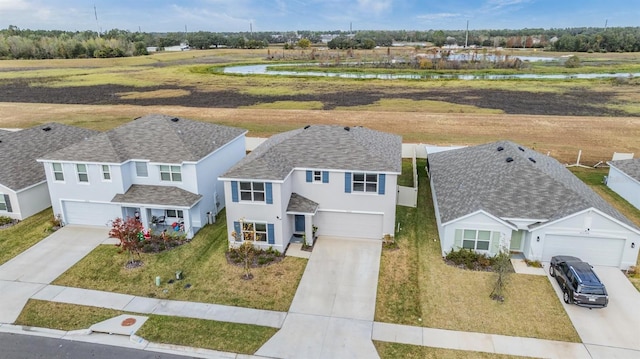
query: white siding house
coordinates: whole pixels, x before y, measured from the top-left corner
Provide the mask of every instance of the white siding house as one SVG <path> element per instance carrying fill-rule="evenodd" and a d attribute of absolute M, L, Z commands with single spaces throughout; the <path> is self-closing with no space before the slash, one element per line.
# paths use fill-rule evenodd
<path fill-rule="evenodd" d="M 78 144 L 45 156 L 39 160 L 44 165 L 54 213 L 60 214 L 66 224 L 107 225 L 115 218 L 137 217 L 147 227 L 168 228 L 183 232 L 190 238 L 202 227 L 212 220 L 224 205 L 223 186 L 216 178 L 245 156 L 244 130 L 162 115 L 152 115 L 140 118 Z"/>
<path fill-rule="evenodd" d="M 291 241 L 305 240 L 311 246 L 316 236 L 356 237 L 380 240 L 386 235 L 394 236 L 397 178 L 401 171 L 401 137 L 359 127 L 347 127 L 315 125 L 273 136 L 226 173 L 220 179 L 224 182 L 227 201 L 227 218 L 230 243 L 240 242 L 248 236 L 255 239 L 258 246 L 270 247 L 283 252 Z"/>
<path fill-rule="evenodd" d="M 45 172 L 36 159 L 45 154 L 84 140 L 99 132 L 56 123 L 49 123 L 16 132 L 0 131 L 0 215 L 22 220 L 51 206 L 50 198 L 46 181 Z"/>
<path fill-rule="evenodd" d="M 640 159 L 628 159 L 624 160 L 610 161 L 608 163 L 610 167 L 609 174 L 606 181 L 607 186 L 637 208 L 640 209 Z"/>
<path fill-rule="evenodd" d="M 636 264 L 640 242 L 640 229 L 600 197 L 556 160 L 509 141 L 493 143 L 432 154 L 428 158 L 428 167 L 437 222 L 443 256 L 452 249 L 467 248 L 490 255 L 496 255 L 501 249 L 521 253 L 530 260 L 549 261 L 553 255 L 569 255 L 576 256 L 592 264 L 627 268 Z"/>

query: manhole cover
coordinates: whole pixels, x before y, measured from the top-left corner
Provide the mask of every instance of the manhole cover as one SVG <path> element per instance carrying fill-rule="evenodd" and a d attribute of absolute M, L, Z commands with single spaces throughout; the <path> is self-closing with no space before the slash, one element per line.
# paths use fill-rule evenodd
<path fill-rule="evenodd" d="M 125 327 L 134 325 L 136 323 L 136 319 L 134 318 L 129 317 L 129 318 L 124 319 L 121 324 L 121 325 Z"/>

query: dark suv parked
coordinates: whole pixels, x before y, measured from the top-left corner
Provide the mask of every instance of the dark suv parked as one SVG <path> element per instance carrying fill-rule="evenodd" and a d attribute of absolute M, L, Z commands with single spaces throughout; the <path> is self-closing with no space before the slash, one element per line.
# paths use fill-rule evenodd
<path fill-rule="evenodd" d="M 603 308 L 607 306 L 608 302 L 608 295 L 605 287 L 602 283 L 589 264 L 575 257 L 569 256 L 554 256 L 551 260 L 549 271 L 550 275 L 556 279 L 563 291 L 564 302 L 592 308 Z"/>

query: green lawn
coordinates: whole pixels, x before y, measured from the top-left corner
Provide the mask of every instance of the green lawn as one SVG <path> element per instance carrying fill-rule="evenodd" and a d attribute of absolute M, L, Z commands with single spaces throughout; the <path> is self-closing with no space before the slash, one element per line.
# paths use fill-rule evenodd
<path fill-rule="evenodd" d="M 482 352 L 476 352 L 448 349 L 427 347 L 404 344 L 374 341 L 375 346 L 381 359 L 403 358 L 404 359 L 465 359 L 469 358 L 480 359 L 510 359 L 523 358 L 525 357 L 498 354 L 494 354 Z"/>
<path fill-rule="evenodd" d="M 424 168 L 426 162 L 421 159 L 418 163 L 419 183 L 418 208 L 398 207 L 396 216 L 401 228 L 396 237 L 400 249 L 383 251 L 378 289 L 375 321 L 466 331 L 577 342 L 579 338 L 547 278 L 542 276 L 512 274 L 506 290 L 506 300 L 502 304 L 489 298 L 494 280 L 493 273 L 463 270 L 446 265 L 442 259 L 429 185 Z"/>
<path fill-rule="evenodd" d="M 305 267 L 307 260 L 298 258 L 286 257 L 283 261 L 265 267 L 253 269 L 254 278 L 250 280 L 240 279 L 243 272 L 241 267 L 230 265 L 226 262 L 225 252 L 228 246 L 224 211 L 219 217 L 216 224 L 207 226 L 200 230 L 191 242 L 173 250 L 157 254 L 142 254 L 143 266 L 135 269 L 127 269 L 123 267 L 129 258 L 128 254 L 120 253 L 118 248 L 112 245 L 104 245 L 100 246 L 57 279 L 52 284 L 122 293 L 155 298 L 213 303 L 254 308 L 282 311 L 288 310 Z M 176 270 L 182 270 L 186 279 L 169 285 L 167 280 L 174 278 Z M 154 284 L 156 276 L 160 276 L 163 284 L 158 287 Z M 184 289 L 186 283 L 192 284 L 190 288 Z"/>
<path fill-rule="evenodd" d="M 6 262 L 35 244 L 49 235 L 51 226 L 49 222 L 53 217 L 51 207 L 22 221 L 16 225 L 5 229 L 0 229 L 0 265 Z"/>
<path fill-rule="evenodd" d="M 253 354 L 278 330 L 274 328 L 188 318 L 153 315 L 149 315 L 147 321 L 136 334 L 152 342 L 190 346 L 246 354 Z M 17 325 L 50 328 L 68 331 L 88 328 L 93 324 L 126 313 L 121 311 L 109 309 L 33 300 L 29 300 L 16 322 Z"/>

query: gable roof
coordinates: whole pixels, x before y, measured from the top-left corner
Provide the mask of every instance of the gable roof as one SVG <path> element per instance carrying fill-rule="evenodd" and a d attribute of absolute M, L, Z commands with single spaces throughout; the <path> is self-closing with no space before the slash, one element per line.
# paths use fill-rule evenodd
<path fill-rule="evenodd" d="M 196 194 L 177 187 L 169 186 L 143 185 L 134 184 L 123 194 L 116 194 L 111 202 L 113 203 L 128 204 L 157 205 L 168 206 L 193 207 L 202 197 L 202 195 Z"/>
<path fill-rule="evenodd" d="M 148 160 L 152 162 L 171 163 L 196 162 L 234 139 L 246 133 L 243 129 L 196 121 L 164 115 L 148 115 L 134 120 L 123 125 L 95 136 L 84 142 L 63 149 L 43 157 L 44 160 L 51 160 L 108 163 L 122 163 L 133 159 Z"/>
<path fill-rule="evenodd" d="M 312 125 L 299 129 L 275 135 L 271 137 L 229 170 L 222 178 L 283 180 L 295 167 L 354 171 L 389 172 L 401 173 L 401 136 L 381 132 L 361 127 L 346 127 L 331 125 Z"/>
<path fill-rule="evenodd" d="M 607 162 L 610 166 L 613 166 L 634 179 L 640 183 L 640 157 L 635 159 L 631 159 L 611 161 Z"/>
<path fill-rule="evenodd" d="M 441 221 L 445 223 L 479 210 L 483 210 L 501 218 L 514 218 L 553 221 L 593 207 L 633 228 L 638 228 L 555 159 L 509 141 L 500 141 L 487 144 L 432 154 L 428 158 L 430 175 L 436 194 Z"/>
<path fill-rule="evenodd" d="M 18 131 L 0 131 L 0 184 L 16 191 L 26 188 L 46 180 L 43 165 L 35 160 L 48 153 L 82 141 L 100 132 L 57 123 L 47 123 Z"/>

